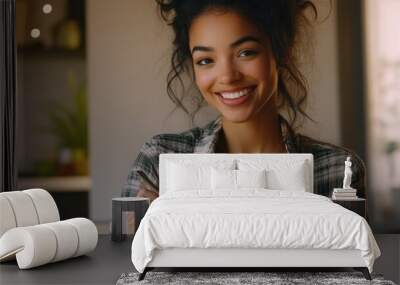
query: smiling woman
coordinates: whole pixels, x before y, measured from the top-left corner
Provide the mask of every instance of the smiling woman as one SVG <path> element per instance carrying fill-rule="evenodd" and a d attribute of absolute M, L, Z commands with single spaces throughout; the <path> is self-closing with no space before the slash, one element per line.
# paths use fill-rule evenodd
<path fill-rule="evenodd" d="M 167 78 L 167 92 L 173 102 L 194 118 L 196 111 L 190 112 L 181 101 L 185 94 L 177 94 L 174 88 L 176 82 L 182 83 L 182 75 L 191 74 L 196 87 L 201 94 L 200 107 L 204 101 L 221 115 L 203 128 L 197 127 L 182 133 L 156 135 L 143 146 L 129 174 L 128 182 L 122 191 L 123 196 L 144 196 L 154 200 L 158 196 L 159 178 L 158 168 L 159 154 L 172 152 L 181 153 L 312 153 L 314 157 L 314 193 L 328 196 L 330 190 L 341 185 L 343 164 L 348 155 L 352 157 L 353 165 L 352 186 L 358 189 L 359 196 L 365 197 L 364 189 L 365 169 L 362 160 L 352 151 L 336 146 L 318 141 L 294 132 L 303 119 L 309 117 L 304 110 L 307 94 L 307 84 L 297 65 L 301 43 L 308 39 L 307 32 L 312 20 L 317 18 L 317 9 L 311 1 L 297 0 L 266 1 L 262 0 L 201 0 L 195 1 L 173 0 L 156 0 L 162 18 L 173 28 L 174 34 L 171 68 Z"/>
<path fill-rule="evenodd" d="M 278 109 L 287 106 L 292 125 L 296 120 L 299 113 L 306 116 L 303 107 L 307 93 L 306 80 L 299 71 L 296 64 L 296 52 L 302 39 L 300 35 L 306 30 L 311 21 L 306 17 L 306 11 L 310 10 L 317 18 L 317 10 L 311 1 L 198 1 L 194 2 L 184 1 L 171 1 L 157 0 L 162 17 L 175 30 L 174 49 L 171 60 L 172 67 L 168 77 L 168 92 L 170 97 L 176 104 L 189 113 L 178 98 L 172 87 L 175 80 L 180 79 L 181 74 L 193 70 L 192 65 L 213 63 L 208 58 L 200 62 L 194 59 L 194 51 L 210 52 L 215 51 L 213 47 L 202 46 L 194 47 L 192 37 L 203 36 L 202 43 L 211 42 L 215 39 L 227 40 L 241 33 L 243 37 L 231 43 L 230 47 L 239 49 L 240 56 L 251 57 L 257 56 L 258 50 L 245 50 L 243 45 L 247 42 L 258 43 L 258 48 L 263 47 L 262 56 L 269 53 L 268 58 L 274 57 L 275 69 L 279 69 L 277 91 L 280 96 L 278 104 Z M 246 30 L 250 31 L 249 35 L 244 34 Z M 196 112 L 190 113 L 193 117 Z"/>
<path fill-rule="evenodd" d="M 189 31 L 190 38 L 189 43 L 192 53 L 193 67 L 196 83 L 201 93 L 208 104 L 216 109 L 222 116 L 222 122 L 225 134 L 230 143 L 228 152 L 284 152 L 283 144 L 277 120 L 276 102 L 278 75 L 276 62 L 271 50 L 270 42 L 266 34 L 260 31 L 257 26 L 236 12 L 226 11 L 211 8 L 193 21 Z M 246 140 L 233 140 L 239 133 L 247 136 Z M 269 133 L 271 137 L 268 141 L 256 134 Z"/>

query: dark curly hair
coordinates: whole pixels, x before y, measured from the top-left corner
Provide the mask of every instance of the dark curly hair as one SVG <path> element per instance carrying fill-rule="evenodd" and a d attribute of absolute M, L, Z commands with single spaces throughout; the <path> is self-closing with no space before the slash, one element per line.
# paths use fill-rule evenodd
<path fill-rule="evenodd" d="M 204 103 L 204 98 L 197 96 L 195 110 L 191 113 L 182 101 L 187 94 L 182 77 L 185 74 L 190 76 L 193 84 L 194 79 L 189 44 L 189 29 L 194 19 L 207 10 L 212 9 L 234 11 L 248 19 L 268 35 L 271 45 L 272 53 L 276 61 L 278 70 L 278 110 L 285 106 L 292 128 L 300 115 L 312 120 L 304 111 L 304 105 L 308 92 L 307 82 L 297 66 L 299 55 L 298 51 L 302 34 L 311 23 L 306 13 L 307 9 L 312 12 L 315 21 L 317 17 L 317 9 L 311 1 L 301 0 L 181 0 L 156 0 L 161 17 L 168 25 L 172 26 L 175 36 L 173 43 L 174 47 L 171 59 L 171 68 L 167 77 L 167 91 L 168 95 L 178 108 L 182 108 L 191 118 L 192 125 L 195 115 Z M 175 91 L 175 82 L 180 84 L 182 92 L 179 97 Z"/>

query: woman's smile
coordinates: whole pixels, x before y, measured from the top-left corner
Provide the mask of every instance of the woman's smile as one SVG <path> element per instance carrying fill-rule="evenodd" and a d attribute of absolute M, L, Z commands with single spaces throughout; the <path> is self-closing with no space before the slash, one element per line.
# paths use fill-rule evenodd
<path fill-rule="evenodd" d="M 216 92 L 216 94 L 219 98 L 220 102 L 228 106 L 237 106 L 242 104 L 246 102 L 248 98 L 252 95 L 256 87 L 252 86 L 252 87 L 243 88 L 230 91 L 226 91 Z"/>

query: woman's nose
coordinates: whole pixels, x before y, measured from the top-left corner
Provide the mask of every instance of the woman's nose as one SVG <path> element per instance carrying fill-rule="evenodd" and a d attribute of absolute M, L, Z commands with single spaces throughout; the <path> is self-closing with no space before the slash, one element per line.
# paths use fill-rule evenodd
<path fill-rule="evenodd" d="M 220 65 L 218 73 L 219 81 L 222 84 L 230 84 L 239 80 L 242 78 L 242 74 L 239 69 L 234 65 L 236 64 L 228 60 L 225 61 L 221 62 Z"/>

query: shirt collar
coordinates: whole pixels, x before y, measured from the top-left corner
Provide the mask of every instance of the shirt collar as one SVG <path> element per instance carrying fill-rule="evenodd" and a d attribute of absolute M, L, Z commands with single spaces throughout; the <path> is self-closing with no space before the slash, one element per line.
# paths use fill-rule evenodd
<path fill-rule="evenodd" d="M 194 153 L 215 153 L 216 144 L 222 129 L 222 117 L 220 116 L 208 124 L 202 129 L 203 131 L 202 135 L 196 144 L 194 148 Z M 279 120 L 281 128 L 284 143 L 289 154 L 290 153 L 297 153 L 297 148 L 295 144 L 295 134 L 286 119 L 281 115 L 279 115 Z"/>

